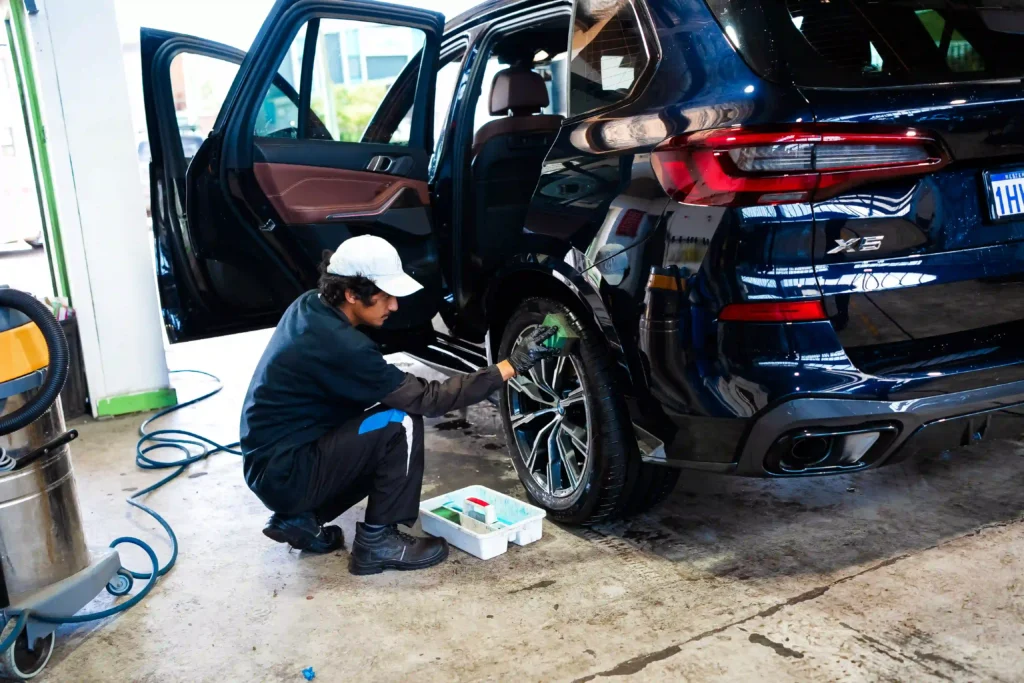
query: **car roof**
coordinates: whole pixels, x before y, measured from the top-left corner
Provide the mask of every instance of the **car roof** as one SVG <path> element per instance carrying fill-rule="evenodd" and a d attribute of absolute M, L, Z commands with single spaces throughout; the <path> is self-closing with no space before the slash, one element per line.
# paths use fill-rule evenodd
<path fill-rule="evenodd" d="M 516 8 L 537 6 L 536 0 L 483 0 L 481 3 L 456 16 L 447 22 L 445 26 L 445 34 L 449 34 L 463 30 L 475 24 L 481 23 L 486 20 L 498 17 Z M 569 4 L 569 0 L 565 0 L 565 4 Z"/>

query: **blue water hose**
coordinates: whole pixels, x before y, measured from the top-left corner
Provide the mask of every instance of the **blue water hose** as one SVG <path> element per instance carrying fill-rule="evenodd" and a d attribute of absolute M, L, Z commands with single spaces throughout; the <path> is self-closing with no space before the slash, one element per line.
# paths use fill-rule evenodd
<path fill-rule="evenodd" d="M 238 442 L 224 445 L 191 431 L 175 429 L 164 429 L 147 432 L 147 427 L 155 420 L 214 396 L 224 388 L 220 379 L 211 373 L 198 370 L 177 370 L 171 374 L 200 374 L 216 381 L 215 388 L 195 398 L 160 411 L 143 422 L 140 426 L 135 458 L 137 466 L 142 469 L 153 470 L 176 468 L 174 472 L 127 498 L 125 502 L 153 517 L 168 535 L 172 548 L 171 558 L 161 567 L 155 551 L 141 539 L 126 536 L 117 538 L 110 545 L 111 549 L 125 543 L 138 546 L 148 555 L 153 568 L 148 572 L 126 571 L 132 578 L 147 579 L 146 585 L 135 595 L 123 602 L 101 611 L 82 615 L 55 615 L 27 610 L 6 609 L 7 623 L 16 618 L 14 629 L 0 642 L 0 653 L 6 652 L 16 641 L 30 618 L 40 622 L 55 624 L 66 623 L 80 623 L 103 619 L 127 610 L 142 600 L 154 587 L 157 579 L 172 569 L 178 557 L 178 541 L 172 527 L 160 514 L 137 499 L 160 488 L 179 476 L 192 464 L 222 451 L 241 456 Z M 160 449 L 174 449 L 185 455 L 178 460 L 164 461 L 153 459 L 148 454 Z M 190 447 L 202 449 L 194 454 Z"/>

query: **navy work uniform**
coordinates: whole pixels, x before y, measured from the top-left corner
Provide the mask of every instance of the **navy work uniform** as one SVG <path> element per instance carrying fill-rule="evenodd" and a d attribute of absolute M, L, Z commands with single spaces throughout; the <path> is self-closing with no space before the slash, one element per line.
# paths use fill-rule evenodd
<path fill-rule="evenodd" d="M 244 480 L 266 506 L 277 513 L 292 515 L 313 511 L 322 525 L 369 496 L 365 522 L 374 525 L 413 524 L 417 517 L 424 466 L 423 417 L 434 417 L 480 402 L 503 385 L 502 375 L 496 366 L 441 382 L 424 380 L 388 364 L 373 341 L 351 325 L 344 314 L 323 302 L 315 290 L 303 294 L 286 310 L 254 374 L 246 396 L 241 421 Z"/>

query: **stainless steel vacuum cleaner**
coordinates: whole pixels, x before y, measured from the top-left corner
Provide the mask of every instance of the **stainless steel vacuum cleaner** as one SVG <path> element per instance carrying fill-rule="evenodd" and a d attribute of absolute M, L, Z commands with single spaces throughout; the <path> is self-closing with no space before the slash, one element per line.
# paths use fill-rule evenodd
<path fill-rule="evenodd" d="M 131 574 L 122 568 L 118 551 L 111 549 L 92 555 L 88 549 L 82 525 L 69 443 L 77 437 L 77 432 L 66 430 L 59 397 L 68 369 L 68 347 L 60 326 L 47 307 L 21 291 L 0 287 L 0 612 L 6 625 L 0 640 L 17 628 L 12 616 L 28 612 L 24 627 L 13 646 L 0 654 L 0 675 L 20 681 L 32 678 L 42 671 L 52 654 L 57 624 L 33 618 L 31 613 L 73 615 L 106 587 L 113 595 L 126 595 L 132 588 Z"/>

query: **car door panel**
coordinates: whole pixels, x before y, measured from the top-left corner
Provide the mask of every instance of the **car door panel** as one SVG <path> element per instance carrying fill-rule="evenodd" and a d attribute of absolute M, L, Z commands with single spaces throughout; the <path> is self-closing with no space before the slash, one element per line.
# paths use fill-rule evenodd
<path fill-rule="evenodd" d="M 392 209 L 418 209 L 424 211 L 429 204 L 429 194 L 426 182 L 372 172 L 301 165 L 258 162 L 254 166 L 254 172 L 258 183 L 279 215 L 287 224 L 299 224 L 362 221 L 372 221 L 382 217 Z M 421 235 L 429 234 L 429 226 L 409 231 Z"/>
<path fill-rule="evenodd" d="M 405 270 L 424 286 L 424 290 L 402 300 L 398 311 L 389 320 L 389 329 L 410 329 L 422 322 L 423 310 L 435 311 L 441 296 L 440 260 L 431 226 L 429 189 L 426 182 L 376 172 L 282 163 L 256 162 L 253 169 L 255 178 L 275 213 L 288 225 L 288 233 L 308 259 L 309 268 L 314 268 L 324 250 L 332 250 L 351 236 L 373 234 L 388 240 L 400 253 Z"/>
<path fill-rule="evenodd" d="M 150 192 L 158 286 L 165 327 L 171 342 L 219 335 L 272 324 L 272 302 L 278 289 L 275 279 L 250 277 L 244 270 L 217 256 L 216 233 L 201 229 L 205 221 L 189 220 L 186 204 L 186 188 L 190 185 L 188 171 L 193 166 L 184 155 L 177 117 L 177 106 L 171 71 L 175 58 L 184 53 L 240 65 L 246 53 L 229 46 L 183 34 L 143 28 L 140 32 L 143 83 L 150 154 Z M 202 167 L 216 145 L 208 138 L 200 146 L 192 160 Z M 234 259 L 246 259 L 254 244 L 240 244 L 236 239 L 231 250 Z M 298 98 L 297 93 L 282 79 L 276 77 L 275 82 L 287 96 Z M 213 217 L 212 205 L 207 205 L 203 218 Z M 188 194 L 197 195 L 194 185 Z"/>
<path fill-rule="evenodd" d="M 429 133 L 435 70 L 444 18 L 436 13 L 358 0 L 336 1 L 280 0 L 271 11 L 248 56 L 235 51 L 234 58 L 241 66 L 212 132 L 168 199 L 181 219 L 164 234 L 170 256 L 157 266 L 189 285 L 177 287 L 178 301 L 161 296 L 172 343 L 273 325 L 290 302 L 317 282 L 317 265 L 325 248 L 332 250 L 351 235 L 374 234 L 389 240 L 399 251 L 407 271 L 424 285 L 426 290 L 402 301 L 399 312 L 390 318 L 386 327 L 398 332 L 428 327 L 441 299 L 441 275 L 426 180 L 432 142 Z M 414 58 L 420 66 L 408 145 L 349 142 L 319 139 L 294 139 L 305 133 L 313 137 L 326 137 L 327 128 L 311 111 L 309 92 L 297 93 L 277 69 L 302 26 L 308 27 L 303 56 L 310 57 L 317 48 L 316 32 L 325 18 L 419 29 L 425 36 Z M 285 119 L 278 118 L 279 137 L 256 137 L 253 127 L 269 87 L 277 98 L 283 93 L 294 105 Z M 174 114 L 156 110 L 147 91 L 147 113 L 151 130 Z M 308 85 L 313 81 L 305 66 L 299 83 Z M 288 120 L 307 122 L 297 128 Z M 312 58 L 293 63 L 314 64 Z"/>

